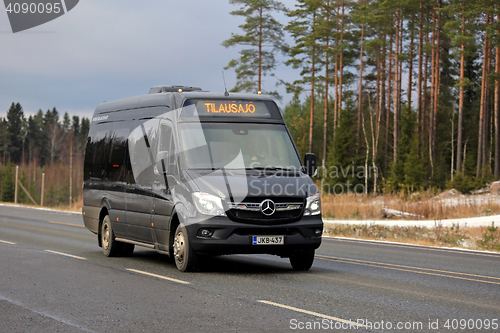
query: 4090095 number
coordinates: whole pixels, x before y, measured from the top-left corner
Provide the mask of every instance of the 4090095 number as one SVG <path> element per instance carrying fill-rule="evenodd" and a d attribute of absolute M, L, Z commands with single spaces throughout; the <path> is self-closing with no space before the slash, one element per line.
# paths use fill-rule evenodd
<path fill-rule="evenodd" d="M 467 329 L 468 330 L 497 330 L 499 327 L 498 319 L 475 319 L 477 320 L 471 319 L 448 319 L 443 326 L 446 329 L 459 330 L 457 329 L 463 330 Z"/>
<path fill-rule="evenodd" d="M 35 14 L 40 14 L 44 13 L 51 14 L 51 13 L 58 14 L 61 12 L 61 3 L 37 3 L 39 4 L 33 3 L 9 3 L 6 9 L 7 13 L 12 14 L 10 13 L 21 14 L 19 13 L 28 14 L 26 13 Z"/>

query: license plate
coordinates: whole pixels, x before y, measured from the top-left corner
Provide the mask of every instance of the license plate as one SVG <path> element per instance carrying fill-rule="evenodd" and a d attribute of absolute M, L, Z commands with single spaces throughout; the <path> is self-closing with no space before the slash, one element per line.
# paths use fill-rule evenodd
<path fill-rule="evenodd" d="M 284 236 L 253 236 L 252 239 L 252 244 L 255 245 L 284 245 Z"/>

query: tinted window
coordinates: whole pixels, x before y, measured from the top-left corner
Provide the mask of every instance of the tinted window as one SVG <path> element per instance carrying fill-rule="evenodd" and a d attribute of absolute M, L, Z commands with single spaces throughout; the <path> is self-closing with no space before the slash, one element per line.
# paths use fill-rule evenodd
<path fill-rule="evenodd" d="M 85 162 L 85 179 L 103 179 L 105 175 L 105 164 L 110 141 L 109 130 L 110 126 L 109 122 L 104 124 L 98 124 L 93 127 L 88 139 Z"/>
<path fill-rule="evenodd" d="M 150 186 L 154 176 L 153 169 L 155 157 L 154 154 L 157 148 L 158 136 L 158 119 L 143 119 L 135 122 L 134 127 L 128 137 L 128 147 L 131 166 L 135 183 L 144 186 Z"/>
<path fill-rule="evenodd" d="M 290 137 L 284 125 L 274 124 L 249 124 L 227 123 L 183 123 L 179 125 L 183 156 L 188 168 L 193 169 L 207 169 L 230 168 L 236 169 L 267 168 L 275 167 L 296 170 L 301 170 L 301 164 Z"/>
<path fill-rule="evenodd" d="M 172 128 L 166 124 L 162 124 L 160 133 L 161 137 L 160 138 L 159 147 L 158 151 L 167 151 L 168 153 L 168 163 L 173 163 L 174 161 L 174 157 L 175 153 L 174 148 L 174 144 L 172 136 Z"/>
<path fill-rule="evenodd" d="M 113 129 L 111 133 L 109 153 L 106 165 L 106 175 L 109 180 L 114 181 L 120 181 L 124 182 L 126 180 L 127 164 L 127 156 L 128 152 L 127 145 L 127 138 L 130 131 L 129 126 L 131 122 L 117 122 L 112 124 Z"/>

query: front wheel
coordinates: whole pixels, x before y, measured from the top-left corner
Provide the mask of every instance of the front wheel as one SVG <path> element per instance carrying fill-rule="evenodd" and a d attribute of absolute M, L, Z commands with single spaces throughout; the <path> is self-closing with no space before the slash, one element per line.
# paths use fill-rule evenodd
<path fill-rule="evenodd" d="M 108 215 L 106 215 L 103 220 L 101 228 L 101 241 L 103 254 L 108 257 L 114 257 L 119 255 L 122 249 L 122 244 L 115 240 L 114 232 L 113 232 L 110 219 Z"/>
<path fill-rule="evenodd" d="M 290 262 L 293 269 L 299 271 L 305 271 L 310 269 L 312 265 L 314 260 L 315 250 L 311 250 L 313 251 L 306 251 L 290 256 Z"/>
<path fill-rule="evenodd" d="M 184 272 L 193 270 L 198 260 L 198 254 L 191 248 L 186 228 L 182 227 L 179 225 L 175 232 L 173 244 L 173 253 L 176 266 L 179 270 Z"/>

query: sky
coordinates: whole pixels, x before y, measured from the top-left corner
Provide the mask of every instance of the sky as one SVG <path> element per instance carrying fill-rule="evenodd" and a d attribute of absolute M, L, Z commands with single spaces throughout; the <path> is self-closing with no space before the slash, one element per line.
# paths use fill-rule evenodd
<path fill-rule="evenodd" d="M 90 118 L 100 102 L 148 93 L 150 87 L 161 84 L 197 86 L 209 91 L 224 91 L 223 69 L 231 59 L 238 58 L 238 52 L 242 47 L 224 48 L 220 43 L 231 37 L 231 33 L 244 33 L 238 26 L 244 23 L 244 17 L 230 15 L 231 11 L 239 8 L 225 0 L 105 0 L 80 0 L 76 7 L 55 20 L 22 32 L 12 33 L 4 5 L 0 4 L 0 117 L 4 117 L 12 102 L 21 104 L 26 116 L 36 113 L 40 108 L 43 112 L 56 107 L 61 117 L 65 113 Z M 299 72 L 283 65 L 281 56 L 276 72 L 277 77 L 286 81 L 299 79 Z M 264 82 L 264 89 L 277 90 L 284 97 L 279 106 L 284 107 L 291 97 L 282 87 L 275 87 L 276 79 L 267 76 Z M 236 80 L 234 70 L 224 70 L 228 90 L 235 86 Z M 293 8 L 295 0 L 281 0 L 289 8 Z M 278 18 L 284 24 L 286 18 L 281 14 Z"/>

